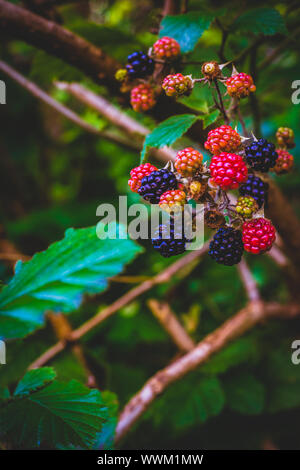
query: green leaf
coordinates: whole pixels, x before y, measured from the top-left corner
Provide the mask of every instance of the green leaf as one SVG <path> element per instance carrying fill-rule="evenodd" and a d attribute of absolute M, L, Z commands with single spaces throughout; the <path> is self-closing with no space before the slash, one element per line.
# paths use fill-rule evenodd
<path fill-rule="evenodd" d="M 161 426 L 161 421 L 167 421 L 169 429 L 173 429 L 182 430 L 200 423 L 204 423 L 209 417 L 218 415 L 223 409 L 225 402 L 225 396 L 220 382 L 217 377 L 199 377 L 199 373 L 194 373 L 187 379 L 180 381 L 176 386 L 172 386 L 158 402 L 153 406 L 153 417 L 155 424 Z"/>
<path fill-rule="evenodd" d="M 31 69 L 30 74 L 30 78 L 40 84 L 49 86 L 49 83 L 56 81 L 62 80 L 67 81 L 80 81 L 84 79 L 84 74 L 74 67 L 68 64 L 62 60 L 47 53 L 43 51 L 36 51 L 33 57 Z"/>
<path fill-rule="evenodd" d="M 20 397 L 30 393 L 52 382 L 56 378 L 56 373 L 53 368 L 49 367 L 43 367 L 43 368 L 31 370 L 27 372 L 23 378 L 21 379 L 16 388 L 14 394 L 15 397 L 19 396 Z"/>
<path fill-rule="evenodd" d="M 216 374 L 220 374 L 225 372 L 231 368 L 246 362 L 249 363 L 249 362 L 253 363 L 259 358 L 260 352 L 258 346 L 258 342 L 254 338 L 248 337 L 240 338 L 229 345 L 210 359 L 207 363 L 202 366 L 201 371 L 205 373 Z"/>
<path fill-rule="evenodd" d="M 9 399 L 10 397 L 10 393 L 8 388 L 6 387 L 0 387 L 0 404 L 1 402 L 1 401 L 5 401 Z"/>
<path fill-rule="evenodd" d="M 227 403 L 229 407 L 233 410 L 243 414 L 252 415 L 260 414 L 263 411 L 265 402 L 265 393 L 264 386 L 251 374 L 246 372 L 232 377 L 227 377 L 224 381 L 224 385 Z"/>
<path fill-rule="evenodd" d="M 115 431 L 118 420 L 118 401 L 116 396 L 114 393 L 107 391 L 102 392 L 102 397 L 106 406 L 107 421 L 102 424 L 101 432 L 97 434 L 96 441 L 93 447 L 94 449 L 109 450 L 114 449 L 114 439 Z"/>
<path fill-rule="evenodd" d="M 10 403 L 3 405 L 0 409 L 0 424 L 1 430 L 17 448 L 22 447 L 30 448 L 45 445 L 54 447 L 58 444 L 63 446 L 68 445 L 80 446 L 86 448 L 91 447 L 94 443 L 103 423 L 108 419 L 109 411 L 101 394 L 98 390 L 91 390 L 76 381 L 72 380 L 67 384 L 56 381 L 35 392 L 35 384 L 31 392 L 22 396 L 16 395 Z"/>
<path fill-rule="evenodd" d="M 199 117 L 199 119 L 203 120 L 203 129 L 207 128 L 209 126 L 215 122 L 219 117 L 220 115 L 219 110 L 216 110 L 212 112 L 203 116 Z"/>
<path fill-rule="evenodd" d="M 197 115 L 187 114 L 183 114 L 181 115 L 173 116 L 167 119 L 161 123 L 149 134 L 146 137 L 143 148 L 141 154 L 141 163 L 143 162 L 145 157 L 146 151 L 148 147 L 154 147 L 159 148 L 173 144 L 176 140 L 182 136 L 192 125 L 197 119 Z"/>
<path fill-rule="evenodd" d="M 300 381 L 293 383 L 283 383 L 277 384 L 272 386 L 269 394 L 268 405 L 268 411 L 272 413 L 284 410 L 295 408 L 300 406 Z"/>
<path fill-rule="evenodd" d="M 130 239 L 99 239 L 96 233 L 96 227 L 81 229 L 67 229 L 64 239 L 51 245 L 46 251 L 38 253 L 29 261 L 24 263 L 17 262 L 15 275 L 11 281 L 0 293 L 0 336 L 9 338 L 23 337 L 42 325 L 44 321 L 44 314 L 45 310 L 61 311 L 67 313 L 79 307 L 84 294 L 94 294 L 104 291 L 107 286 L 109 278 L 119 273 L 142 249 Z M 104 227 L 98 224 L 97 228 L 98 234 L 104 233 Z"/>
<path fill-rule="evenodd" d="M 287 32 L 286 26 L 283 18 L 277 10 L 273 8 L 258 8 L 246 12 L 239 17 L 234 22 L 231 27 L 231 31 L 250 31 L 256 34 L 273 35 L 279 33 L 286 34 Z"/>
<path fill-rule="evenodd" d="M 166 16 L 161 23 L 160 37 L 165 36 L 172 37 L 180 44 L 181 50 L 184 53 L 192 51 L 205 30 L 208 29 L 214 17 L 214 15 L 197 11 L 192 11 L 185 14 L 173 16 Z"/>

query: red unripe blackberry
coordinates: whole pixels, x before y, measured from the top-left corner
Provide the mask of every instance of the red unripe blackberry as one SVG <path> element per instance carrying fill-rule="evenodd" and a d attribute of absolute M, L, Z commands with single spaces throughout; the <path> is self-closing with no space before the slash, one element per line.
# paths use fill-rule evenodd
<path fill-rule="evenodd" d="M 180 46 L 178 42 L 174 39 L 169 37 L 162 37 L 154 43 L 153 48 L 153 52 L 156 57 L 162 59 L 172 59 L 177 57 L 180 53 Z"/>
<path fill-rule="evenodd" d="M 152 108 L 156 103 L 154 89 L 148 84 L 141 84 L 131 89 L 131 96 L 130 100 L 132 108 L 137 112 L 144 112 Z"/>
<path fill-rule="evenodd" d="M 154 171 L 155 171 L 159 170 L 154 166 L 149 163 L 147 163 L 139 166 L 131 170 L 130 173 L 131 179 L 129 179 L 128 183 L 130 187 L 133 192 L 137 192 L 141 185 L 141 180 L 146 176 L 147 176 Z"/>
<path fill-rule="evenodd" d="M 275 233 L 275 229 L 271 222 L 264 218 L 256 218 L 249 221 L 243 223 L 243 227 L 242 240 L 244 245 L 244 249 L 248 252 L 255 254 L 260 254 L 270 250 L 274 242 L 276 237 Z"/>
<path fill-rule="evenodd" d="M 166 76 L 163 81 L 162 86 L 167 96 L 171 96 L 178 97 L 182 95 L 187 94 L 192 90 L 193 84 L 192 80 L 189 76 L 185 76 L 180 73 L 176 73 L 178 74 L 170 75 Z"/>
<path fill-rule="evenodd" d="M 179 151 L 176 156 L 175 165 L 176 170 L 181 176 L 186 177 L 191 176 L 197 172 L 197 170 L 201 169 L 202 167 L 203 156 L 198 150 L 191 148 L 193 147 L 189 147 Z"/>
<path fill-rule="evenodd" d="M 228 125 L 224 125 L 212 130 L 208 134 L 208 138 L 204 145 L 206 149 L 210 151 L 213 154 L 217 154 L 223 151 L 228 152 L 232 152 L 236 150 L 240 147 L 241 143 L 241 138 L 239 134 L 233 129 Z"/>
<path fill-rule="evenodd" d="M 248 96 L 251 92 L 255 92 L 256 88 L 254 84 L 251 76 L 242 72 L 243 73 L 238 73 L 227 79 L 226 82 L 227 91 L 230 96 L 238 98 L 243 98 Z"/>
<path fill-rule="evenodd" d="M 171 190 L 167 191 L 160 196 L 159 204 L 160 208 L 168 212 L 175 212 L 182 211 L 184 208 L 185 203 L 186 205 L 186 194 L 184 191 L 177 189 L 179 190 Z"/>
<path fill-rule="evenodd" d="M 289 149 L 295 147 L 294 138 L 294 133 L 292 129 L 285 127 L 279 127 L 276 133 L 276 136 L 277 142 L 280 147 L 284 147 Z"/>
<path fill-rule="evenodd" d="M 248 171 L 245 163 L 242 157 L 239 155 L 223 152 L 221 154 L 213 156 L 210 165 L 210 169 L 213 180 L 221 189 L 225 190 L 238 188 L 240 184 L 247 180 Z"/>
<path fill-rule="evenodd" d="M 290 153 L 285 150 L 281 149 L 277 149 L 276 151 L 278 155 L 278 157 L 275 163 L 275 165 L 271 170 L 275 172 L 277 174 L 283 174 L 287 173 L 292 169 L 294 162 L 294 158 Z"/>

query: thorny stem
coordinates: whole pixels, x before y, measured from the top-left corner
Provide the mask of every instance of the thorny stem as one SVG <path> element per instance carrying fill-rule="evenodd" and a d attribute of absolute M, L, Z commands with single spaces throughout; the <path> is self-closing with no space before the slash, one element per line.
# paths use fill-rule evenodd
<path fill-rule="evenodd" d="M 217 79 L 214 79 L 215 87 L 217 91 L 218 96 L 220 105 L 220 109 L 223 115 L 224 119 L 226 123 L 227 124 L 231 123 L 225 109 L 222 96 Z"/>

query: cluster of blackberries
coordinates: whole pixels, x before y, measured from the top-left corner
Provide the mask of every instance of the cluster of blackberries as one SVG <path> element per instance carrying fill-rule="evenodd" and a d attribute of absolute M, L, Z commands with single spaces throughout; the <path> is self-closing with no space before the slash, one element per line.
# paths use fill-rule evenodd
<path fill-rule="evenodd" d="M 270 249 L 275 239 L 275 230 L 271 222 L 263 217 L 258 217 L 258 213 L 267 201 L 268 187 L 263 174 L 271 170 L 279 174 L 288 172 L 293 164 L 293 157 L 286 150 L 294 146 L 294 135 L 292 130 L 287 128 L 279 128 L 276 134 L 279 149 L 265 139 L 252 139 L 251 143 L 245 145 L 245 139 L 229 125 L 223 125 L 210 131 L 204 146 L 212 155 L 209 167 L 203 163 L 203 155 L 197 150 L 189 147 L 179 151 L 174 164 L 175 169 L 158 169 L 147 163 L 131 170 L 130 188 L 152 204 L 157 204 L 164 210 L 172 214 L 182 210 L 188 199 L 204 201 L 205 206 L 204 221 L 208 227 L 218 229 L 210 244 L 209 251 L 210 256 L 219 263 L 229 266 L 239 263 L 244 250 L 255 254 L 262 253 Z M 124 72 L 130 79 L 142 79 L 153 74 L 156 62 L 176 60 L 180 53 L 180 46 L 173 38 L 163 37 L 156 42 L 148 54 L 136 52 L 128 56 L 128 62 Z M 234 67 L 231 77 L 227 78 L 222 75 L 222 67 L 214 61 L 204 63 L 201 69 L 204 83 L 211 83 L 220 80 L 225 84 L 228 94 L 236 101 L 246 97 L 256 90 L 252 77 L 244 73 L 238 73 Z M 171 216 L 169 224 L 159 226 L 152 241 L 154 248 L 166 257 L 177 255 L 185 252 L 187 240 L 183 234 L 178 234 Z M 131 103 L 134 111 L 146 111 L 156 105 L 157 87 L 143 81 L 131 90 Z M 177 73 L 165 76 L 161 85 L 166 95 L 176 98 L 191 93 L 196 81 L 190 77 Z M 240 195 L 233 210 L 231 204 L 223 202 L 229 199 L 221 192 L 238 189 Z"/>

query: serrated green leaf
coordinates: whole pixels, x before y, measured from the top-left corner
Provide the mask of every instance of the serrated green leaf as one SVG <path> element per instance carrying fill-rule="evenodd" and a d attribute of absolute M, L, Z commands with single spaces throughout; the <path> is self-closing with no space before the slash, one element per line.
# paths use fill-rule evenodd
<path fill-rule="evenodd" d="M 15 397 L 20 397 L 33 392 L 42 387 L 52 382 L 56 378 L 56 373 L 54 369 L 50 367 L 43 367 L 43 368 L 31 370 L 27 372 L 23 378 L 21 379 L 16 388 L 14 394 Z"/>
<path fill-rule="evenodd" d="M 141 154 L 141 163 L 143 162 L 145 157 L 146 151 L 148 147 L 153 147 L 160 148 L 166 146 L 171 145 L 187 131 L 197 119 L 197 116 L 192 114 L 183 114 L 181 115 L 173 116 L 167 119 L 161 123 L 149 134 L 146 137 L 143 148 Z"/>
<path fill-rule="evenodd" d="M 152 410 L 154 422 L 161 426 L 161 421 L 167 421 L 170 429 L 182 430 L 193 425 L 205 422 L 209 417 L 218 415 L 223 409 L 225 402 L 225 396 L 220 382 L 217 377 L 199 377 L 199 374 L 193 373 L 190 377 L 171 387 L 159 401 L 155 405 Z"/>
<path fill-rule="evenodd" d="M 212 112 L 203 116 L 199 117 L 203 122 L 203 130 L 212 124 L 219 118 L 220 114 L 219 110 L 216 110 Z"/>
<path fill-rule="evenodd" d="M 208 29 L 214 17 L 214 15 L 197 11 L 192 11 L 185 14 L 173 16 L 167 16 L 162 20 L 161 24 L 160 37 L 165 36 L 171 37 L 178 41 L 182 52 L 185 53 L 193 50 L 198 41 L 204 32 L 204 31 Z"/>
<path fill-rule="evenodd" d="M 40 390 L 21 396 L 16 396 L 10 403 L 3 405 L 0 409 L 0 416 L 1 432 L 8 436 L 17 448 L 22 447 L 30 448 L 45 445 L 54 447 L 58 444 L 63 446 L 68 445 L 80 446 L 86 448 L 90 447 L 94 444 L 97 434 L 108 417 L 108 409 L 99 391 L 89 389 L 78 382 L 73 380 L 66 384 L 55 381 Z"/>
<path fill-rule="evenodd" d="M 67 313 L 79 307 L 84 294 L 95 294 L 103 291 L 107 288 L 108 279 L 122 271 L 126 263 L 130 262 L 143 249 L 129 239 L 98 239 L 95 227 L 81 229 L 68 229 L 64 239 L 51 245 L 46 251 L 38 253 L 29 261 L 24 263 L 18 262 L 16 273 L 12 280 L 0 293 L 0 336 L 8 338 L 15 338 L 24 336 L 42 325 L 44 320 L 44 314 L 45 310 L 61 311 Z M 103 232 L 105 227 L 97 226 L 98 233 Z"/>
<path fill-rule="evenodd" d="M 229 407 L 233 410 L 243 414 L 252 415 L 260 414 L 263 411 L 265 402 L 265 390 L 263 384 L 258 381 L 252 374 L 245 372 L 246 373 L 241 373 L 232 377 L 227 377 L 224 381 L 224 385 L 226 396 L 226 400 Z"/>
<path fill-rule="evenodd" d="M 260 354 L 256 339 L 244 337 L 246 338 L 241 338 L 235 341 L 229 345 L 210 359 L 207 363 L 202 366 L 201 371 L 205 373 L 216 374 L 220 374 L 225 372 L 229 369 L 245 362 L 249 363 L 249 362 L 253 363 L 258 359 Z"/>
<path fill-rule="evenodd" d="M 256 34 L 273 35 L 279 33 L 286 34 L 287 32 L 286 26 L 283 18 L 277 10 L 273 8 L 259 8 L 248 11 L 237 18 L 231 27 L 231 31 L 250 31 Z"/>
<path fill-rule="evenodd" d="M 96 441 L 93 447 L 94 449 L 109 450 L 114 449 L 114 439 L 115 431 L 118 420 L 118 415 L 117 417 L 118 409 L 118 401 L 116 396 L 114 393 L 107 391 L 102 392 L 102 397 L 105 404 L 106 405 L 107 421 L 102 424 L 101 432 L 97 434 Z"/>

